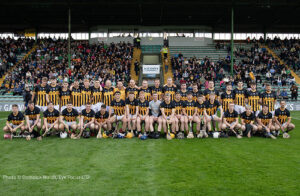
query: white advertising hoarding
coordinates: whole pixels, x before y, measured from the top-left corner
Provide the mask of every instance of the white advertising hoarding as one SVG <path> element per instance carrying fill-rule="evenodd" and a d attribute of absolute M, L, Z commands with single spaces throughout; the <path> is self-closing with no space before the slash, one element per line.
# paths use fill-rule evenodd
<path fill-rule="evenodd" d="M 160 72 L 160 65 L 143 65 L 143 74 L 159 74 Z"/>

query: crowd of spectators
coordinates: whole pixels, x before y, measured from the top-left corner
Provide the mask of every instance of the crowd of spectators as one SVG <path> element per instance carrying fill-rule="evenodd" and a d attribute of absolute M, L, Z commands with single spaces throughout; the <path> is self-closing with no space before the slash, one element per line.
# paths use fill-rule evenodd
<path fill-rule="evenodd" d="M 71 66 L 69 69 L 68 58 L 68 43 L 67 39 L 46 38 L 42 39 L 39 39 L 37 44 L 38 46 L 35 51 L 31 53 L 28 57 L 10 71 L 8 73 L 5 79 L 2 87 L 7 91 L 13 91 L 14 94 L 19 94 L 23 92 L 25 84 L 31 88 L 40 83 L 41 82 L 41 78 L 45 76 L 49 78 L 56 77 L 61 84 L 64 80 L 72 82 L 75 78 L 81 81 L 85 78 L 93 80 L 98 79 L 103 86 L 107 79 L 111 79 L 113 86 L 118 81 L 122 81 L 126 84 L 130 79 L 130 70 L 133 48 L 132 44 L 126 43 L 115 43 L 107 44 L 103 43 L 90 45 L 87 41 L 71 41 Z"/>

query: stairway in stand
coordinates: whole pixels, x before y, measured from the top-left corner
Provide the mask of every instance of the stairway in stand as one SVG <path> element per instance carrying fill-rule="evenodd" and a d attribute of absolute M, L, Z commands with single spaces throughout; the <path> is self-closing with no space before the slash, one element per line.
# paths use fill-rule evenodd
<path fill-rule="evenodd" d="M 261 45 L 261 47 L 266 48 L 267 51 L 271 54 L 272 54 L 273 57 L 279 61 L 281 65 L 285 65 L 286 63 L 279 57 L 278 56 L 275 52 L 266 45 Z M 300 84 L 300 78 L 292 69 L 291 71 L 291 75 L 294 77 L 297 84 Z"/>
<path fill-rule="evenodd" d="M 131 79 L 135 80 L 137 83 L 138 79 L 139 76 L 138 75 L 137 76 L 135 70 L 135 66 L 134 64 L 137 59 L 137 61 L 140 65 L 141 57 L 141 49 L 135 47 L 133 51 L 133 55 L 131 67 L 130 71 Z"/>
<path fill-rule="evenodd" d="M 173 72 L 171 63 L 170 50 L 168 47 L 168 54 L 166 59 L 165 60 L 164 55 L 161 51 L 162 61 L 162 62 L 164 77 L 164 84 L 168 83 L 167 82 L 167 79 L 170 77 L 174 80 Z M 166 65 L 168 68 L 168 70 L 166 70 Z"/>

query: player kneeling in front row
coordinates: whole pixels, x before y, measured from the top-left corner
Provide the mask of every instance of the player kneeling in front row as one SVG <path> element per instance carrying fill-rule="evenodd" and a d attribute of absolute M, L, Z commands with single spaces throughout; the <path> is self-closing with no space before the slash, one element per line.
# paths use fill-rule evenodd
<path fill-rule="evenodd" d="M 290 113 L 288 109 L 286 109 L 286 102 L 283 100 L 281 100 L 280 103 L 280 108 L 276 109 L 275 112 L 275 118 L 277 130 L 281 130 L 283 134 L 283 138 L 288 138 L 291 136 L 287 133 L 290 131 L 294 129 L 295 127 L 295 126 L 291 121 Z"/>
<path fill-rule="evenodd" d="M 23 133 L 25 129 L 24 122 L 24 116 L 19 110 L 18 112 L 18 107 L 15 103 L 13 106 L 12 104 L 12 112 L 8 117 L 6 124 L 7 125 L 3 128 L 4 134 L 5 132 L 4 137 L 7 138 L 12 138 L 12 135 L 16 135 L 18 130 L 19 129 L 20 129 L 20 133 Z"/>
<path fill-rule="evenodd" d="M 40 132 L 42 127 L 41 128 L 40 110 L 39 108 L 35 106 L 33 101 L 29 101 L 27 109 L 25 111 L 25 117 L 26 121 L 25 130 L 29 132 L 29 135 L 25 138 L 28 140 L 30 140 L 31 137 L 36 137 L 36 138 L 40 136 Z M 33 129 L 36 128 L 36 130 Z"/>
<path fill-rule="evenodd" d="M 45 135 L 50 133 L 50 131 L 59 131 L 59 127 L 60 117 L 59 111 L 55 109 L 53 104 L 52 102 L 48 102 L 48 105 L 46 110 L 43 114 L 44 118 L 44 123 L 42 128 L 44 132 L 43 135 L 37 138 L 39 140 L 41 140 Z"/>
<path fill-rule="evenodd" d="M 82 110 L 82 111 L 80 119 L 80 132 L 77 137 L 79 139 L 82 135 L 84 138 L 88 138 L 90 137 L 90 131 L 91 132 L 93 132 L 95 130 L 95 126 L 94 122 L 95 112 L 90 108 L 92 107 L 90 103 L 87 103 L 86 106 L 86 108 Z M 89 128 L 89 132 L 88 133 L 87 128 Z"/>
<path fill-rule="evenodd" d="M 97 136 L 95 137 L 100 138 L 104 137 L 103 136 L 102 131 L 102 127 L 106 132 L 112 130 L 111 129 L 111 124 L 109 118 L 109 114 L 106 109 L 106 105 L 102 103 L 100 111 L 96 112 L 95 117 L 94 124 L 95 122 L 95 130 L 98 130 Z M 106 133 L 104 134 L 107 135 Z"/>
<path fill-rule="evenodd" d="M 241 115 L 241 124 L 242 124 L 241 128 L 244 134 L 245 137 L 246 135 L 249 139 L 257 130 L 257 126 L 254 124 L 255 118 L 255 113 L 251 111 L 251 107 L 250 105 L 246 105 L 246 111 L 244 111 Z"/>
<path fill-rule="evenodd" d="M 264 136 L 269 138 L 276 139 L 276 137 L 270 132 L 275 131 L 275 127 L 272 123 L 272 115 L 268 110 L 268 105 L 263 105 L 262 111 L 259 113 L 257 118 L 258 124 L 258 132 L 264 133 L 263 134 Z"/>
<path fill-rule="evenodd" d="M 71 134 L 70 138 L 72 139 L 76 139 L 77 135 L 76 137 L 77 132 L 81 125 L 77 124 L 77 119 L 79 122 L 79 115 L 77 110 L 73 107 L 72 102 L 69 101 L 67 104 L 67 108 L 66 108 L 62 111 L 61 120 L 60 130 L 64 132 L 65 130 L 65 129 Z"/>
<path fill-rule="evenodd" d="M 241 126 L 238 121 L 238 114 L 234 109 L 234 103 L 230 103 L 229 106 L 229 108 L 226 112 L 225 110 L 223 120 L 222 127 L 222 131 L 221 136 L 227 137 L 228 136 L 227 129 L 229 129 L 229 135 L 231 131 L 237 138 L 242 138 L 241 133 L 240 135 L 239 131 L 241 127 Z"/>

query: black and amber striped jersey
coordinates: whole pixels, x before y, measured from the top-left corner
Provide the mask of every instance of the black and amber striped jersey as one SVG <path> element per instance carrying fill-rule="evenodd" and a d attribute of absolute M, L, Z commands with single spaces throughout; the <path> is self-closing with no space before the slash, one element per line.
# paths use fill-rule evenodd
<path fill-rule="evenodd" d="M 35 120 L 38 118 L 36 117 L 40 115 L 40 109 L 37 107 L 35 105 L 33 110 L 31 110 L 28 106 L 27 109 L 25 111 L 25 117 L 26 115 L 29 119 L 30 120 Z"/>
<path fill-rule="evenodd" d="M 231 124 L 231 123 L 235 122 L 238 117 L 238 114 L 234 109 L 233 112 L 227 111 L 224 112 L 224 117 L 227 123 Z"/>
<path fill-rule="evenodd" d="M 110 88 L 105 87 L 104 89 L 103 87 L 103 103 L 107 106 L 111 106 L 111 102 L 113 101 L 113 93 L 114 89 L 112 87 Z"/>
<path fill-rule="evenodd" d="M 181 100 L 183 101 L 187 101 L 187 90 L 185 91 L 180 90 L 179 92 L 181 96 Z"/>
<path fill-rule="evenodd" d="M 36 105 L 41 106 L 47 106 L 46 93 L 47 95 L 48 88 L 49 86 L 47 85 L 43 87 L 44 86 L 39 85 L 35 87 L 36 104 Z"/>
<path fill-rule="evenodd" d="M 56 86 L 52 86 L 50 85 L 47 90 L 47 94 L 48 94 L 49 101 L 53 102 L 53 105 L 59 105 L 60 91 L 61 88 L 57 85 Z"/>
<path fill-rule="evenodd" d="M 143 91 L 144 91 L 145 99 L 148 101 L 150 101 L 151 95 L 151 91 L 152 93 L 151 88 L 147 87 L 149 88 L 144 88 L 146 89 L 142 88 L 141 87 L 140 92 Z"/>
<path fill-rule="evenodd" d="M 279 108 L 275 110 L 275 116 L 280 123 L 283 124 L 286 122 L 287 122 L 287 121 L 290 117 L 291 119 L 290 114 L 289 110 L 285 108 L 283 111 L 281 108 Z"/>
<path fill-rule="evenodd" d="M 144 114 L 145 116 L 149 107 L 149 102 L 146 100 L 143 101 L 143 103 L 140 99 L 138 102 L 138 110 L 139 114 L 144 116 Z"/>
<path fill-rule="evenodd" d="M 125 101 L 126 97 L 126 89 L 124 88 L 120 89 L 118 88 L 114 88 L 114 93 L 118 91 L 120 92 L 120 99 Z"/>
<path fill-rule="evenodd" d="M 251 124 L 249 123 L 254 122 L 255 118 L 255 116 L 254 112 L 251 112 L 249 116 L 245 110 L 241 115 L 241 119 L 243 119 L 246 124 Z"/>
<path fill-rule="evenodd" d="M 202 92 L 198 90 L 199 91 L 194 92 L 196 91 L 192 91 L 193 99 L 196 103 L 197 99 L 197 98 L 199 94 L 202 94 Z"/>
<path fill-rule="evenodd" d="M 259 92 L 250 90 L 251 91 L 247 91 L 245 95 L 245 99 L 246 98 L 248 99 L 248 103 L 251 107 L 252 111 L 255 112 L 259 110 L 260 110 L 260 106 L 259 102 L 260 98 L 260 94 Z"/>
<path fill-rule="evenodd" d="M 198 114 L 198 115 L 202 116 L 203 114 L 204 116 L 205 104 L 204 102 L 201 103 L 197 101 L 196 104 L 196 106 Z"/>
<path fill-rule="evenodd" d="M 204 95 L 206 100 L 209 100 L 209 97 L 210 93 L 214 92 L 215 94 L 215 99 L 217 100 L 219 96 L 219 91 L 218 91 L 214 89 L 205 89 L 203 92 Z"/>
<path fill-rule="evenodd" d="M 275 109 L 275 105 L 276 97 L 277 97 L 275 92 L 271 91 L 272 92 L 265 92 L 261 94 L 262 102 L 262 104 L 265 104 L 269 106 L 268 109 L 269 107 L 269 111 L 274 111 Z"/>
<path fill-rule="evenodd" d="M 111 107 L 113 108 L 114 112 L 115 115 L 120 116 L 124 115 L 125 113 L 125 101 L 120 99 L 119 101 L 115 100 L 114 99 L 111 103 Z"/>
<path fill-rule="evenodd" d="M 156 88 L 154 85 L 151 89 L 152 95 L 155 91 L 158 95 L 158 100 L 161 100 L 163 97 L 163 88 L 161 87 Z"/>
<path fill-rule="evenodd" d="M 182 113 L 182 109 L 185 109 L 186 105 L 185 106 L 185 101 L 179 100 L 178 102 L 176 99 L 173 101 L 175 108 L 175 113 L 176 115 L 180 115 L 184 114 Z"/>
<path fill-rule="evenodd" d="M 58 110 L 54 109 L 52 110 L 54 111 L 49 111 L 49 109 L 47 109 L 43 114 L 44 119 L 46 119 L 47 123 L 53 123 L 59 118 L 60 114 Z"/>
<path fill-rule="evenodd" d="M 87 88 L 83 86 L 82 88 L 81 86 L 81 95 L 82 105 L 86 105 L 87 103 L 91 103 L 92 93 L 92 88 L 90 87 Z"/>
<path fill-rule="evenodd" d="M 215 102 L 211 103 L 210 100 L 206 100 L 204 104 L 205 104 L 205 108 L 207 115 L 211 116 L 216 114 L 217 111 L 220 105 L 220 103 L 216 100 L 213 101 Z"/>
<path fill-rule="evenodd" d="M 106 110 L 103 114 L 101 111 L 97 111 L 99 112 L 96 112 L 95 116 L 95 120 L 99 123 L 103 122 L 109 118 L 109 114 Z"/>
<path fill-rule="evenodd" d="M 81 88 L 79 87 L 77 88 L 73 87 L 71 91 L 71 100 L 73 104 L 74 107 L 81 107 L 82 103 L 82 99 Z"/>
<path fill-rule="evenodd" d="M 237 88 L 233 90 L 233 91 L 235 95 L 235 104 L 241 106 L 245 106 L 245 99 L 246 89 L 239 89 Z"/>
<path fill-rule="evenodd" d="M 235 98 L 235 94 L 231 91 L 229 94 L 226 90 L 225 92 L 221 94 L 222 107 L 224 112 L 228 110 L 229 109 L 229 105 L 230 103 L 234 103 Z"/>
<path fill-rule="evenodd" d="M 258 119 L 260 119 L 263 125 L 267 126 L 272 119 L 272 113 L 268 112 L 269 113 L 264 114 L 262 110 L 258 115 Z"/>
<path fill-rule="evenodd" d="M 129 92 L 134 92 L 135 98 L 136 100 L 138 97 L 139 90 L 136 88 L 127 87 L 125 91 L 126 91 L 126 97 L 130 96 L 129 95 Z"/>
<path fill-rule="evenodd" d="M 15 116 L 13 113 L 13 112 L 8 116 L 7 121 L 12 124 L 15 125 L 20 125 L 23 121 L 24 123 L 24 116 L 22 112 L 21 114 L 20 110 Z"/>
<path fill-rule="evenodd" d="M 177 88 L 173 86 L 169 87 L 167 85 L 163 87 L 163 93 L 165 94 L 169 93 L 170 95 L 170 99 L 172 102 L 175 98 L 175 94 L 177 90 Z"/>
<path fill-rule="evenodd" d="M 85 109 L 83 111 L 82 109 L 81 116 L 83 116 L 83 120 L 84 122 L 88 122 L 92 120 L 93 120 L 94 116 L 95 118 L 95 114 L 94 110 L 91 109 L 89 112 Z"/>
<path fill-rule="evenodd" d="M 96 104 L 102 102 L 102 92 L 100 88 L 101 87 L 97 88 L 93 87 L 92 90 L 92 97 L 93 103 L 91 104 Z"/>
<path fill-rule="evenodd" d="M 71 93 L 69 89 L 65 90 L 61 89 L 60 94 L 60 106 L 66 106 L 67 104 L 71 99 Z"/>
<path fill-rule="evenodd" d="M 129 114 L 134 115 L 136 114 L 136 108 L 138 105 L 138 101 L 135 99 L 134 99 L 131 101 L 128 97 L 125 101 L 126 106 L 128 106 L 129 112 Z"/>
<path fill-rule="evenodd" d="M 62 112 L 62 116 L 65 121 L 70 122 L 75 122 L 77 117 L 79 116 L 78 111 L 75 109 L 73 107 L 71 111 L 69 111 L 66 107 Z"/>
<path fill-rule="evenodd" d="M 196 108 L 196 104 L 192 99 L 191 101 L 187 100 L 186 102 L 185 100 L 185 107 L 186 105 L 185 109 L 187 116 L 193 116 L 195 114 Z"/>
<path fill-rule="evenodd" d="M 174 102 L 170 101 L 172 102 L 168 103 L 164 101 L 160 104 L 160 109 L 162 109 L 163 107 L 164 111 L 164 112 L 167 117 L 170 116 L 171 116 L 172 112 L 172 111 L 175 107 Z"/>

